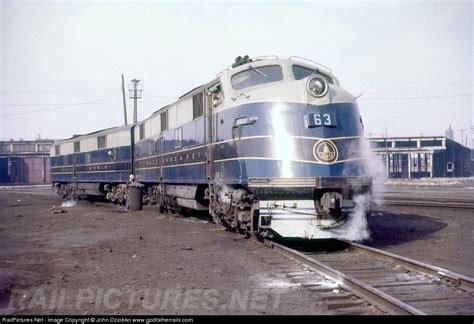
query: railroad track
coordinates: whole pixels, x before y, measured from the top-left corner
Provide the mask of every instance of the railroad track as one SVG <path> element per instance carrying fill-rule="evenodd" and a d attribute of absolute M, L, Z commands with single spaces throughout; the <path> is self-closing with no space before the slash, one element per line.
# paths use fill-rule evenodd
<path fill-rule="evenodd" d="M 360 310 L 361 302 L 353 299 L 353 295 L 392 314 L 439 315 L 474 315 L 474 279 L 457 273 L 366 246 L 350 242 L 338 241 L 346 245 L 345 249 L 329 253 L 314 252 L 298 248 L 291 248 L 274 242 L 272 247 L 282 254 L 314 270 L 318 275 L 322 274 L 338 283 L 346 293 L 341 293 L 336 302 L 342 305 L 349 313 L 352 306 L 356 310 Z M 311 277 L 311 272 L 301 275 Z"/>
<path fill-rule="evenodd" d="M 454 198 L 434 197 L 430 197 L 402 196 L 385 196 L 377 197 L 382 200 L 384 205 L 401 205 L 410 206 L 431 207 L 454 208 L 474 209 L 474 198 Z"/>

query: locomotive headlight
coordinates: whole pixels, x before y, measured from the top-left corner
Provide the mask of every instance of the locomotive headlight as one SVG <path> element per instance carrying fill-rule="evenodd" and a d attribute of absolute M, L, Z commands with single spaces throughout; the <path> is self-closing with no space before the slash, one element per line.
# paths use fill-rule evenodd
<path fill-rule="evenodd" d="M 306 85 L 307 87 L 308 92 L 313 96 L 319 98 L 325 96 L 328 91 L 328 84 L 326 80 L 322 77 L 318 76 L 314 76 L 314 77 L 309 78 Z"/>

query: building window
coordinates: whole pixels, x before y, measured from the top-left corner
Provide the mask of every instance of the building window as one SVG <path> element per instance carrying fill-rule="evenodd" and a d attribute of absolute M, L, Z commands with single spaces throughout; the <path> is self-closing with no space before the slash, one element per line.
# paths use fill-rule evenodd
<path fill-rule="evenodd" d="M 410 168 L 411 172 L 418 172 L 419 170 L 419 154 L 417 153 L 414 153 L 410 154 L 410 164 L 411 162 Z"/>
<path fill-rule="evenodd" d="M 199 118 L 199 117 L 203 116 L 203 111 L 204 113 L 203 106 L 203 93 L 201 92 L 193 96 L 193 119 Z"/>
<path fill-rule="evenodd" d="M 139 127 L 139 140 L 143 140 L 145 137 L 145 124 L 140 124 Z"/>
<path fill-rule="evenodd" d="M 161 132 L 168 130 L 168 111 L 166 111 L 160 114 L 161 128 Z"/>
<path fill-rule="evenodd" d="M 106 142 L 106 135 L 102 136 L 97 137 L 97 145 L 98 149 L 102 149 L 106 148 L 107 143 Z"/>
<path fill-rule="evenodd" d="M 391 148 L 392 146 L 392 142 L 390 141 L 378 141 L 380 142 L 376 142 L 376 148 Z"/>
<path fill-rule="evenodd" d="M 421 140 L 420 142 L 420 146 L 423 147 L 442 147 L 442 141 L 440 140 Z"/>
<path fill-rule="evenodd" d="M 174 134 L 174 140 L 175 148 L 183 147 L 182 146 L 182 127 L 178 127 L 180 128 L 176 128 Z"/>
<path fill-rule="evenodd" d="M 417 147 L 417 141 L 415 140 L 412 141 L 410 140 L 406 141 L 396 141 L 395 143 L 395 147 L 400 148 L 404 148 Z"/>
<path fill-rule="evenodd" d="M 61 146 L 57 145 L 55 147 L 55 154 L 56 156 L 60 155 L 60 147 Z"/>
<path fill-rule="evenodd" d="M 453 162 L 447 162 L 447 172 L 453 172 L 454 168 L 454 166 Z"/>
<path fill-rule="evenodd" d="M 420 153 L 419 156 L 420 157 L 419 162 L 419 171 L 422 172 L 427 172 L 426 156 L 428 154 L 422 153 Z"/>
<path fill-rule="evenodd" d="M 74 153 L 76 153 L 80 152 L 80 141 L 76 141 L 75 143 L 74 141 Z"/>
<path fill-rule="evenodd" d="M 398 173 L 402 171 L 402 155 L 400 154 L 389 154 L 389 172 L 392 173 Z"/>

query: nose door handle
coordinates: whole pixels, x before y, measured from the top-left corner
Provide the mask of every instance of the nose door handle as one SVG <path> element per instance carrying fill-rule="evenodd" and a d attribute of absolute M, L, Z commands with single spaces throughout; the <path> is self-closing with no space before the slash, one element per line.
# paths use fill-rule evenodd
<path fill-rule="evenodd" d="M 241 136 L 241 131 L 243 126 L 248 125 L 254 124 L 258 119 L 259 118 L 255 116 L 252 116 L 248 117 L 241 117 L 234 120 L 234 123 L 232 127 L 232 131 L 233 139 L 237 138 L 236 137 L 240 138 Z"/>

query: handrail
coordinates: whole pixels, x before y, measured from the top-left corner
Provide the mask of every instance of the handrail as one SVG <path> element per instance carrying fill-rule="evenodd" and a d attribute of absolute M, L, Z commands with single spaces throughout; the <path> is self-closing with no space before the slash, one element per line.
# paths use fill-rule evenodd
<path fill-rule="evenodd" d="M 332 74 L 332 69 L 322 64 L 302 57 L 296 56 L 291 56 L 287 59 L 292 60 L 298 60 L 311 63 L 315 65 L 319 68 L 321 68 L 326 71 Z M 251 61 L 258 61 L 268 59 L 278 59 L 280 58 L 276 55 L 263 55 L 265 56 L 261 56 L 250 58 Z M 216 74 L 216 77 L 218 77 L 224 73 L 226 71 L 230 70 L 232 67 L 232 65 L 227 66 L 227 67 Z"/>

